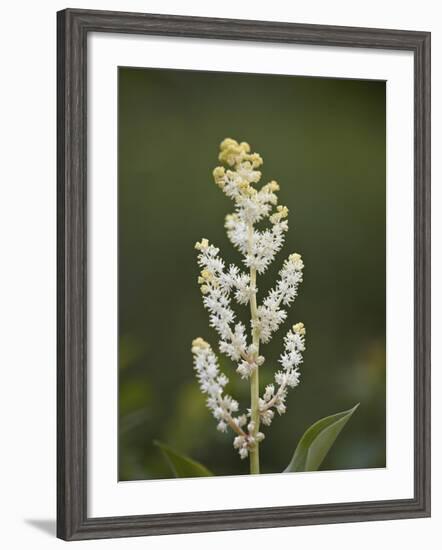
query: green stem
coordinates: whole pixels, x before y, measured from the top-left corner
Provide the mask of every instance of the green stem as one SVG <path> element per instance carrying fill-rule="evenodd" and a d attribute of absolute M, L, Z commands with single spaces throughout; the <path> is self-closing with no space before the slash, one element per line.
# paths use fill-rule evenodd
<path fill-rule="evenodd" d="M 259 414 L 259 366 L 251 374 L 250 384 L 251 396 L 251 420 L 255 426 L 251 435 L 255 436 L 259 430 L 260 415 Z M 259 442 L 255 441 L 255 445 L 250 451 L 250 474 L 260 474 L 259 447 Z M 253 322 L 258 320 L 256 292 L 253 291 L 250 302 L 251 318 Z M 259 355 L 259 335 L 257 330 L 252 330 L 252 341 L 257 350 L 255 354 Z M 250 286 L 252 290 L 256 290 L 256 269 L 250 268 Z M 250 223 L 248 230 L 248 239 L 249 249 L 251 253 L 253 242 L 253 227 Z"/>
<path fill-rule="evenodd" d="M 256 434 L 258 430 L 259 426 L 259 411 L 258 407 L 259 393 L 259 379 L 258 370 L 257 368 L 251 376 L 251 418 L 255 425 L 254 433 Z M 259 446 L 259 442 L 255 441 L 255 447 L 250 450 L 250 474 L 260 474 Z"/>

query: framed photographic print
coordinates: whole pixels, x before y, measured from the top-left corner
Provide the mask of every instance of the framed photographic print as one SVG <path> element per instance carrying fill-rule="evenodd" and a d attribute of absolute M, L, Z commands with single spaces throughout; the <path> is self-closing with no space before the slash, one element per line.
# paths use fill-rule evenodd
<path fill-rule="evenodd" d="M 430 510 L 430 34 L 426 32 L 322 26 L 68 9 L 58 13 L 58 537 L 68 540 L 271 527 L 429 516 Z"/>

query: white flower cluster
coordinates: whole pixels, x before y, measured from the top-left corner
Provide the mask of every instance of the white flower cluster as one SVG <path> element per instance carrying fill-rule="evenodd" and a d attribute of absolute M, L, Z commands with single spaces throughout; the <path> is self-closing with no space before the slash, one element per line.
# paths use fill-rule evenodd
<path fill-rule="evenodd" d="M 260 342 L 267 343 L 288 315 L 282 306 L 289 306 L 297 295 L 299 283 L 302 282 L 303 262 L 299 254 L 292 254 L 284 263 L 276 287 L 269 292 L 261 305 L 257 306 L 256 274 L 263 274 L 283 245 L 287 226 L 288 207 L 278 205 L 279 184 L 273 180 L 258 189 L 253 186 L 260 181 L 262 173 L 257 169 L 264 163 L 259 154 L 250 152 L 250 145 L 227 138 L 220 145 L 219 160 L 228 166 L 217 166 L 213 172 L 215 182 L 234 203 L 235 212 L 226 216 L 225 225 L 229 239 L 243 256 L 243 262 L 250 272 L 245 274 L 235 265 L 227 266 L 219 256 L 219 249 L 203 239 L 194 246 L 198 251 L 198 263 L 201 269 L 198 279 L 203 297 L 204 306 L 209 312 L 210 324 L 219 334 L 219 349 L 237 364 L 237 372 L 244 379 L 250 378 L 264 362 L 264 357 L 258 353 Z M 285 410 L 285 401 L 288 387 L 296 387 L 299 379 L 298 367 L 302 360 L 301 353 L 304 349 L 305 327 L 299 322 L 285 337 L 285 352 L 280 359 L 283 369 L 275 375 L 275 381 L 279 388 L 275 391 L 274 384 L 267 386 L 262 400 L 256 393 L 255 416 L 253 412 L 253 403 L 247 415 L 233 416 L 238 410 L 238 403 L 228 396 L 223 396 L 223 390 L 228 378 L 220 374 L 216 357 L 210 346 L 199 337 L 192 344 L 195 367 L 202 391 L 208 394 L 207 404 L 218 421 L 218 429 L 226 432 L 228 425 L 236 434 L 233 444 L 243 459 L 265 437 L 259 430 L 259 422 L 269 426 L 274 415 L 273 408 L 281 415 Z M 248 344 L 245 325 L 236 321 L 231 302 L 232 295 L 237 303 L 245 305 L 250 304 L 252 343 Z M 259 230 L 253 225 L 266 219 L 270 222 L 270 228 Z"/>
<path fill-rule="evenodd" d="M 221 145 L 220 160 L 226 160 L 236 170 L 227 170 L 223 167 L 216 167 L 213 173 L 215 181 L 229 198 L 235 202 L 235 213 L 226 216 L 225 225 L 229 239 L 232 243 L 244 256 L 244 262 L 247 267 L 254 269 L 260 274 L 265 271 L 283 245 L 285 232 L 289 229 L 286 219 L 288 213 L 287 207 L 278 205 L 272 215 L 272 208 L 277 205 L 278 200 L 275 192 L 279 190 L 279 185 L 274 181 L 269 182 L 258 191 L 252 184 L 258 182 L 261 177 L 261 172 L 255 169 L 263 163 L 260 156 L 256 154 L 249 154 L 250 148 L 247 143 L 239 144 L 233 140 L 227 139 Z M 252 226 L 265 218 L 269 218 L 272 228 L 261 231 Z"/>
<path fill-rule="evenodd" d="M 246 458 L 248 454 L 249 449 L 252 448 L 256 441 L 261 441 L 265 435 L 258 432 L 254 438 L 244 431 L 243 427 L 247 424 L 247 416 L 244 414 L 235 416 L 239 409 L 238 402 L 229 395 L 224 393 L 224 387 L 228 383 L 228 379 L 224 374 L 220 372 L 217 359 L 209 344 L 201 338 L 197 338 L 192 343 L 192 351 L 194 358 L 194 367 L 196 374 L 202 393 L 207 395 L 206 403 L 214 418 L 218 421 L 217 429 L 222 432 L 226 432 L 228 425 L 237 435 L 234 441 L 234 446 L 239 452 L 241 458 Z M 248 428 L 250 430 L 250 422 Z"/>
<path fill-rule="evenodd" d="M 264 425 L 270 425 L 274 416 L 274 408 L 280 415 L 286 413 L 286 407 L 285 403 L 288 388 L 295 388 L 299 383 L 300 373 L 298 367 L 303 362 L 302 353 L 305 349 L 305 335 L 306 331 L 303 323 L 296 323 L 284 338 L 285 351 L 280 357 L 279 361 L 282 365 L 282 370 L 275 373 L 275 383 L 279 386 L 276 392 L 274 384 L 269 384 L 259 402 L 260 418 Z"/>
<path fill-rule="evenodd" d="M 299 283 L 302 282 L 302 274 L 304 265 L 301 256 L 295 253 L 290 255 L 279 272 L 280 278 L 275 288 L 270 290 L 263 302 L 258 308 L 258 319 L 253 323 L 253 327 L 259 334 L 261 342 L 266 343 L 270 341 L 273 333 L 277 331 L 280 325 L 285 321 L 287 314 L 285 310 L 280 305 L 289 306 L 297 296 Z"/>
<path fill-rule="evenodd" d="M 220 351 L 239 364 L 236 371 L 244 378 L 250 377 L 251 372 L 264 362 L 264 358 L 257 353 L 256 346 L 247 344 L 246 327 L 240 322 L 235 322 L 235 314 L 231 306 L 230 294 L 233 289 L 235 298 L 239 304 L 248 304 L 252 293 L 250 285 L 250 276 L 241 272 L 236 266 L 232 265 L 226 271 L 224 261 L 218 257 L 219 249 L 210 244 L 207 239 L 203 239 L 194 246 L 199 251 L 198 258 L 198 264 L 202 269 L 198 281 L 201 286 L 201 291 L 203 295 L 203 304 L 209 312 L 210 325 L 217 331 L 220 337 L 219 346 Z"/>

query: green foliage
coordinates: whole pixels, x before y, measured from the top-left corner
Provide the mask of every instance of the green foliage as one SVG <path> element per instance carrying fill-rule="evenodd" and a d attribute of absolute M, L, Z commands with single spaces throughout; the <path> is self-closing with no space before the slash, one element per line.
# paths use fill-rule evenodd
<path fill-rule="evenodd" d="M 308 428 L 301 438 L 297 446 L 291 461 L 283 473 L 313 471 L 318 470 L 324 459 L 340 433 L 348 421 L 359 406 L 359 403 L 351 409 L 321 419 Z M 166 461 L 175 477 L 180 478 L 205 477 L 214 475 L 207 468 L 200 463 L 178 452 L 162 442 L 156 441 L 153 443 L 161 450 Z"/>
<path fill-rule="evenodd" d="M 215 475 L 200 463 L 180 453 L 161 442 L 155 440 L 154 444 L 162 451 L 164 457 L 171 469 L 175 477 L 180 478 L 209 477 Z"/>
<path fill-rule="evenodd" d="M 338 436 L 359 405 L 359 403 L 351 409 L 321 419 L 309 427 L 302 437 L 297 446 L 291 461 L 284 472 L 293 472 L 316 471 L 319 467 Z"/>

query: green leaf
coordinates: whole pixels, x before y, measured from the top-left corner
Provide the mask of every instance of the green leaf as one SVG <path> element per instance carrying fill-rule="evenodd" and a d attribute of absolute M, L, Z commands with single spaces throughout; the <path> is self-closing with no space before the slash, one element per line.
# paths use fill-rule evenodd
<path fill-rule="evenodd" d="M 214 476 L 204 465 L 178 452 L 162 442 L 154 441 L 154 444 L 161 450 L 166 461 L 170 467 L 175 477 L 180 478 L 188 478 Z"/>
<path fill-rule="evenodd" d="M 338 436 L 359 405 L 359 402 L 356 406 L 349 410 L 332 415 L 321 419 L 308 428 L 300 440 L 297 446 L 291 461 L 284 472 L 295 472 L 316 471 L 319 467 Z"/>

